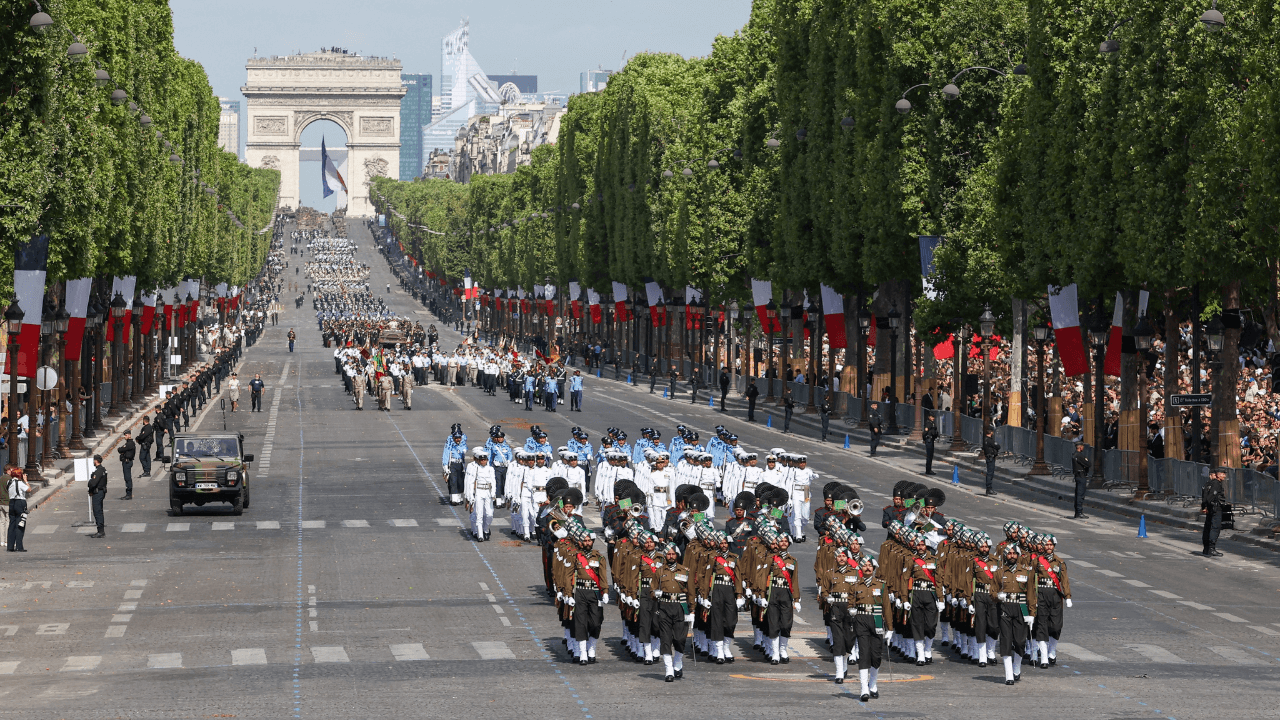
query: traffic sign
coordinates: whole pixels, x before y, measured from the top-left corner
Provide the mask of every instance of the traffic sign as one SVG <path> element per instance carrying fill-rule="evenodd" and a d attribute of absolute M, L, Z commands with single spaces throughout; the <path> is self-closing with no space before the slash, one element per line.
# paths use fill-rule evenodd
<path fill-rule="evenodd" d="M 1212 395 L 1209 393 L 1200 393 L 1198 394 L 1176 394 L 1171 396 L 1171 407 L 1209 407 L 1212 402 Z"/>

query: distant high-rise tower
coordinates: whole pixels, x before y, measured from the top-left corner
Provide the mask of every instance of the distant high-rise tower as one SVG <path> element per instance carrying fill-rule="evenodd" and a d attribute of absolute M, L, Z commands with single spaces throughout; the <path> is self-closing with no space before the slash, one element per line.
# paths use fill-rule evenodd
<path fill-rule="evenodd" d="M 599 69 L 586 71 L 580 74 L 580 92 L 584 93 L 595 92 L 602 90 L 606 87 L 609 78 L 615 71 Z"/>
<path fill-rule="evenodd" d="M 428 74 L 401 74 L 402 83 L 406 89 L 406 93 L 401 102 L 400 162 L 399 179 L 403 181 L 411 180 L 422 175 L 426 156 L 423 150 L 423 130 L 431 123 L 432 113 L 432 76 Z"/>
<path fill-rule="evenodd" d="M 423 134 L 423 154 L 429 157 L 432 150 L 453 150 L 455 134 L 477 110 L 477 102 L 498 105 L 503 101 L 469 50 L 469 25 L 465 22 L 442 40 L 442 70 L 440 78 L 440 113 L 433 116 L 432 121 Z"/>
<path fill-rule="evenodd" d="M 218 138 L 218 146 L 222 149 L 240 157 L 240 139 L 239 135 L 240 119 L 240 102 L 219 97 L 221 108 Z"/>

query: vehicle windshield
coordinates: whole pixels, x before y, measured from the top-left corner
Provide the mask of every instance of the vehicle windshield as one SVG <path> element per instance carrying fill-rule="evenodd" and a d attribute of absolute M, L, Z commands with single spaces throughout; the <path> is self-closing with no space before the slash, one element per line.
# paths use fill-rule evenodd
<path fill-rule="evenodd" d="M 175 454 L 182 456 L 196 458 L 208 458 L 231 459 L 238 457 L 238 442 L 232 438 L 176 438 L 175 443 Z"/>

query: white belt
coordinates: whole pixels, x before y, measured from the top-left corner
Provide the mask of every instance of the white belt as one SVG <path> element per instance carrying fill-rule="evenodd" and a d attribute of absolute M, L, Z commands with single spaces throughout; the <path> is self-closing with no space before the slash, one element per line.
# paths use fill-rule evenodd
<path fill-rule="evenodd" d="M 477 490 L 489 490 L 493 487 L 491 483 L 478 483 L 476 486 Z"/>

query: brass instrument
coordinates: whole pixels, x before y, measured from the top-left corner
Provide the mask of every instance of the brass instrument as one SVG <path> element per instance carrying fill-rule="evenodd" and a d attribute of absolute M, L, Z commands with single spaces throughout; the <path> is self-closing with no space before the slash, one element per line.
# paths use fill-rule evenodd
<path fill-rule="evenodd" d="M 566 526 L 568 522 L 568 518 L 562 508 L 557 507 L 549 511 L 547 525 L 552 534 L 559 538 L 563 538 L 567 536 L 567 531 Z"/>
<path fill-rule="evenodd" d="M 848 502 L 849 513 L 854 516 L 858 516 L 862 514 L 865 506 L 861 499 L 856 498 Z"/>

